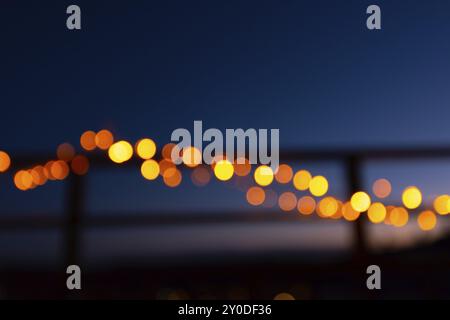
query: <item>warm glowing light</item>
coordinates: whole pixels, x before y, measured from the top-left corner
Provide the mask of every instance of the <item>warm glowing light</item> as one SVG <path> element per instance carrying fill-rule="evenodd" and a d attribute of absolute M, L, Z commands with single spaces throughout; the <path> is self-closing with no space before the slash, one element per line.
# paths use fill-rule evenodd
<path fill-rule="evenodd" d="M 379 179 L 374 182 L 372 189 L 375 196 L 381 199 L 388 197 L 391 193 L 392 189 L 391 184 L 388 180 L 383 178 L 384 179 Z"/>
<path fill-rule="evenodd" d="M 390 219 L 391 224 L 397 227 L 401 227 L 407 224 L 409 217 L 408 211 L 404 208 L 400 207 L 397 207 L 392 210 L 389 217 Z"/>
<path fill-rule="evenodd" d="M 56 180 L 56 178 L 52 175 L 51 170 L 52 167 L 55 161 L 50 161 L 46 163 L 44 167 L 44 171 L 48 180 Z"/>
<path fill-rule="evenodd" d="M 169 160 L 164 159 L 159 162 L 160 171 L 160 175 L 163 176 L 164 176 L 165 171 L 170 168 L 175 168 L 175 167 L 174 163 Z"/>
<path fill-rule="evenodd" d="M 202 163 L 202 156 L 201 151 L 196 148 L 191 146 L 183 149 L 182 155 L 182 159 L 184 164 L 189 167 L 195 167 Z"/>
<path fill-rule="evenodd" d="M 294 187 L 298 190 L 303 191 L 307 190 L 309 187 L 310 182 L 312 178 L 311 174 L 306 170 L 300 170 L 294 175 L 293 182 Z"/>
<path fill-rule="evenodd" d="M 211 180 L 211 176 L 210 171 L 206 168 L 202 166 L 199 166 L 192 171 L 191 178 L 193 183 L 197 186 L 203 186 L 207 185 L 210 181 Z"/>
<path fill-rule="evenodd" d="M 275 174 L 275 179 L 281 184 L 285 184 L 289 183 L 292 179 L 293 175 L 293 171 L 291 167 L 289 165 L 285 164 L 281 164 L 278 168 Z"/>
<path fill-rule="evenodd" d="M 95 149 L 96 147 L 96 141 L 95 143 L 96 133 L 93 131 L 87 131 L 83 133 L 80 138 L 80 144 L 84 150 L 85 149 L 87 151 L 91 151 Z"/>
<path fill-rule="evenodd" d="M 231 162 L 227 160 L 219 160 L 216 164 L 214 168 L 214 173 L 217 178 L 218 179 L 222 181 L 226 181 L 232 178 L 232 177 L 234 173 L 234 168 Z"/>
<path fill-rule="evenodd" d="M 301 214 L 308 215 L 312 214 L 314 211 L 316 206 L 316 202 L 313 197 L 308 196 L 304 196 L 300 198 L 297 205 L 297 209 Z"/>
<path fill-rule="evenodd" d="M 339 208 L 338 203 L 333 197 L 324 197 L 319 203 L 319 212 L 325 217 L 329 217 L 333 216 L 337 212 Z"/>
<path fill-rule="evenodd" d="M 31 172 L 26 171 L 22 171 L 20 177 L 20 178 L 22 185 L 25 189 L 29 189 L 33 187 L 33 176 L 29 173 Z"/>
<path fill-rule="evenodd" d="M 163 159 L 165 159 L 169 161 L 172 161 L 172 152 L 174 147 L 176 147 L 177 146 L 173 143 L 168 143 L 170 144 L 166 144 L 162 149 L 162 155 Z"/>
<path fill-rule="evenodd" d="M 271 184 L 274 178 L 274 175 L 272 170 L 269 166 L 261 165 L 255 170 L 254 175 L 254 179 L 257 184 L 261 186 L 267 186 Z"/>
<path fill-rule="evenodd" d="M 380 202 L 376 202 L 371 205 L 370 206 L 368 210 L 368 216 L 369 220 L 373 223 L 380 223 L 384 221 L 386 217 L 386 213 L 387 213 L 385 206 L 381 203 Z"/>
<path fill-rule="evenodd" d="M 348 221 L 354 221 L 358 219 L 361 213 L 355 210 L 354 210 L 350 202 L 347 202 L 343 205 L 342 210 L 342 214 L 345 220 L 346 219 Z"/>
<path fill-rule="evenodd" d="M 29 172 L 24 170 L 20 170 L 15 174 L 14 179 L 15 186 L 20 190 L 25 191 L 33 187 L 33 177 Z"/>
<path fill-rule="evenodd" d="M 328 182 L 326 178 L 322 176 L 315 176 L 310 180 L 309 187 L 311 194 L 318 197 L 322 196 L 327 193 L 328 189 Z"/>
<path fill-rule="evenodd" d="M 38 185 L 43 185 L 47 182 L 47 178 L 44 167 L 39 165 L 39 166 L 34 167 L 33 169 L 29 171 L 33 177 L 33 184 Z"/>
<path fill-rule="evenodd" d="M 59 160 L 62 160 L 68 162 L 72 160 L 75 155 L 75 150 L 73 146 L 71 144 L 67 143 L 62 143 L 64 144 L 59 145 L 57 149 L 57 156 Z"/>
<path fill-rule="evenodd" d="M 421 230 L 425 231 L 429 231 L 435 228 L 437 221 L 436 215 L 430 210 L 428 210 L 420 213 L 417 219 L 418 224 Z"/>
<path fill-rule="evenodd" d="M 50 168 L 51 175 L 57 180 L 62 180 L 66 178 L 68 176 L 69 172 L 69 168 L 66 162 L 62 160 L 58 160 L 58 161 L 53 162 Z"/>
<path fill-rule="evenodd" d="M 88 172 L 89 168 L 89 161 L 85 156 L 81 155 L 76 155 L 71 162 L 71 166 L 72 172 L 76 174 L 77 175 L 84 175 Z"/>
<path fill-rule="evenodd" d="M 173 188 L 178 186 L 181 182 L 182 181 L 182 177 L 181 173 L 177 168 L 173 167 L 174 168 L 169 168 L 164 172 L 163 177 L 164 183 L 168 186 Z"/>
<path fill-rule="evenodd" d="M 295 300 L 294 296 L 290 295 L 292 294 L 286 293 L 281 293 L 277 294 L 274 298 L 274 300 Z"/>
<path fill-rule="evenodd" d="M 136 152 L 140 158 L 147 160 L 153 158 L 153 157 L 156 153 L 156 146 L 155 142 L 151 139 L 146 138 L 138 141 L 136 145 Z"/>
<path fill-rule="evenodd" d="M 422 202 L 422 195 L 420 190 L 416 187 L 412 186 L 405 189 L 402 195 L 402 201 L 405 207 L 409 209 L 414 209 L 418 207 L 419 207 Z"/>
<path fill-rule="evenodd" d="M 265 191 L 260 187 L 255 186 L 250 188 L 249 188 L 246 194 L 246 198 L 249 204 L 253 205 L 254 206 L 258 206 L 264 203 L 265 199 Z"/>
<path fill-rule="evenodd" d="M 250 173 L 251 169 L 251 165 L 247 159 L 243 158 L 238 158 L 234 163 L 234 170 L 236 175 L 239 176 L 243 177 L 248 175 Z"/>
<path fill-rule="evenodd" d="M 433 203 L 434 208 L 438 214 L 443 215 L 447 215 L 450 211 L 450 196 L 448 195 L 441 195 L 437 197 L 436 197 Z"/>
<path fill-rule="evenodd" d="M 390 220 L 390 216 L 393 209 L 395 209 L 395 206 L 389 205 L 390 206 L 386 206 L 386 216 L 384 222 L 386 225 L 390 225 L 392 224 Z"/>
<path fill-rule="evenodd" d="M 336 200 L 338 207 L 337 211 L 331 216 L 331 218 L 337 220 L 337 219 L 341 219 L 343 215 L 342 212 L 343 203 L 339 200 L 336 199 Z"/>
<path fill-rule="evenodd" d="M 285 192 L 280 195 L 278 200 L 278 204 L 281 210 L 286 211 L 291 211 L 295 209 L 297 205 L 297 199 L 294 193 L 290 192 Z"/>
<path fill-rule="evenodd" d="M 8 170 L 11 164 L 11 160 L 9 156 L 6 152 L 2 151 L 0 151 L 0 173 L 5 172 Z"/>
<path fill-rule="evenodd" d="M 116 163 L 122 163 L 127 161 L 132 158 L 133 153 L 133 149 L 130 143 L 126 141 L 120 141 L 111 145 L 109 149 L 108 154 L 111 160 Z"/>
<path fill-rule="evenodd" d="M 355 211 L 362 212 L 367 211 L 371 203 L 371 201 L 370 197 L 367 193 L 360 191 L 361 192 L 356 192 L 351 198 L 351 203 L 352 207 Z"/>
<path fill-rule="evenodd" d="M 105 129 L 98 132 L 95 137 L 95 143 L 97 147 L 103 150 L 107 150 L 113 143 L 114 142 L 114 138 L 112 134 L 109 130 L 108 130 Z"/>
<path fill-rule="evenodd" d="M 141 173 L 144 178 L 148 180 L 155 180 L 158 176 L 160 171 L 158 163 L 154 160 L 147 160 L 142 163 L 141 168 Z"/>

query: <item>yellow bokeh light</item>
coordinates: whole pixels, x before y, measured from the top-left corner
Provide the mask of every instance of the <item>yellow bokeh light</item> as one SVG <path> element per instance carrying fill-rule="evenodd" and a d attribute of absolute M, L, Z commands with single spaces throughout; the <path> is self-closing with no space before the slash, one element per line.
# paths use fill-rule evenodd
<path fill-rule="evenodd" d="M 160 172 L 159 166 L 157 162 L 154 160 L 147 160 L 142 163 L 141 168 L 141 173 L 144 178 L 148 180 L 155 180 L 158 176 Z"/>
<path fill-rule="evenodd" d="M 319 204 L 319 212 L 325 217 L 330 217 L 334 215 L 338 211 L 339 207 L 338 202 L 332 197 L 326 197 L 320 201 Z"/>
<path fill-rule="evenodd" d="M 301 214 L 305 215 L 309 215 L 313 213 L 315 209 L 316 205 L 316 201 L 312 197 L 308 196 L 304 196 L 300 198 L 297 205 L 297 209 Z"/>
<path fill-rule="evenodd" d="M 191 167 L 195 167 L 202 163 L 202 156 L 201 151 L 196 148 L 191 146 L 189 147 L 183 148 L 182 157 L 183 162 L 186 166 Z"/>
<path fill-rule="evenodd" d="M 234 173 L 234 169 L 233 165 L 230 161 L 226 160 L 219 160 L 214 167 L 214 173 L 217 178 L 218 179 L 222 181 L 226 181 L 232 178 L 232 177 Z"/>
<path fill-rule="evenodd" d="M 399 207 L 392 209 L 392 210 L 389 217 L 391 224 L 397 227 L 401 227 L 407 224 L 409 217 L 408 211 L 404 208 L 400 207 Z"/>
<path fill-rule="evenodd" d="M 132 158 L 133 152 L 133 148 L 129 142 L 121 140 L 111 145 L 108 151 L 108 154 L 111 160 L 116 163 L 122 163 L 127 161 Z"/>
<path fill-rule="evenodd" d="M 281 210 L 286 211 L 291 211 L 295 209 L 297 205 L 297 199 L 294 193 L 290 192 L 285 192 L 280 195 L 278 200 L 278 204 Z"/>
<path fill-rule="evenodd" d="M 156 154 L 156 150 L 157 150 L 155 142 L 152 139 L 146 138 L 138 141 L 136 145 L 136 152 L 140 158 L 147 160 L 150 159 Z"/>
<path fill-rule="evenodd" d="M 11 164 L 11 160 L 9 156 L 6 152 L 2 151 L 0 151 L 0 172 L 6 172 L 9 168 Z"/>
<path fill-rule="evenodd" d="M 384 179 L 379 179 L 374 182 L 372 189 L 375 196 L 381 199 L 388 197 L 391 193 L 392 189 L 391 183 L 386 179 L 382 178 Z"/>
<path fill-rule="evenodd" d="M 409 209 L 414 209 L 418 207 L 419 207 L 422 202 L 422 195 L 420 191 L 417 187 L 412 186 L 405 189 L 402 195 L 402 201 L 405 207 Z"/>
<path fill-rule="evenodd" d="M 346 219 L 348 221 L 354 221 L 358 219 L 361 213 L 355 210 L 354 210 L 350 202 L 347 202 L 343 205 L 342 210 L 342 214 L 345 220 Z"/>
<path fill-rule="evenodd" d="M 265 200 L 265 191 L 260 187 L 255 186 L 250 188 L 249 188 L 246 194 L 246 198 L 249 204 L 253 205 L 254 206 L 258 206 L 262 204 Z"/>
<path fill-rule="evenodd" d="M 380 223 L 384 221 L 386 217 L 386 213 L 387 213 L 385 206 L 381 203 L 380 202 L 376 202 L 371 205 L 370 206 L 368 210 L 368 216 L 369 220 L 373 223 Z"/>
<path fill-rule="evenodd" d="M 312 178 L 311 174 L 306 170 L 300 170 L 294 175 L 293 182 L 294 187 L 298 190 L 303 191 L 307 190 L 309 187 L 310 182 Z"/>
<path fill-rule="evenodd" d="M 437 221 L 436 215 L 430 210 L 427 210 L 420 213 L 417 219 L 418 224 L 421 230 L 425 231 L 429 231 L 435 228 Z"/>
<path fill-rule="evenodd" d="M 351 198 L 351 203 L 352 207 L 355 211 L 362 212 L 366 211 L 370 207 L 371 201 L 370 197 L 367 193 L 360 191 L 361 192 L 356 192 Z"/>
<path fill-rule="evenodd" d="M 443 215 L 447 215 L 450 211 L 450 196 L 448 195 L 441 195 L 437 197 L 436 197 L 433 203 L 434 208 L 438 214 Z"/>
<path fill-rule="evenodd" d="M 314 176 L 310 181 L 309 185 L 309 189 L 312 195 L 318 197 L 322 196 L 326 194 L 328 190 L 328 182 L 326 178 L 322 176 Z"/>
<path fill-rule="evenodd" d="M 254 179 L 257 184 L 261 186 L 267 186 L 271 184 L 274 178 L 273 170 L 269 167 L 264 165 L 261 165 L 255 170 L 254 175 Z"/>
<path fill-rule="evenodd" d="M 291 167 L 289 165 L 285 164 L 281 164 L 278 168 L 275 174 L 275 179 L 281 184 L 285 184 L 289 183 L 292 179 L 293 175 L 293 171 Z"/>

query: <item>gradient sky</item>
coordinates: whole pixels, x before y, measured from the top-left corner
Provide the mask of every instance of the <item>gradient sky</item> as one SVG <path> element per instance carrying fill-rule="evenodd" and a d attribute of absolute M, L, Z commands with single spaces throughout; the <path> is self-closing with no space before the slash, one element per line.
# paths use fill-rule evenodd
<path fill-rule="evenodd" d="M 192 128 L 194 120 L 203 120 L 204 127 L 229 128 L 280 128 L 280 147 L 317 148 L 450 145 L 449 119 L 450 83 L 450 1 L 375 1 L 382 9 L 382 31 L 366 30 L 366 8 L 374 1 L 210 1 L 20 1 L 4 0 L 0 5 L 0 111 L 0 148 L 13 154 L 36 152 L 53 154 L 57 144 L 67 141 L 76 144 L 82 131 L 109 128 L 120 138 L 135 140 L 148 135 L 161 144 L 169 141 L 171 132 L 178 127 Z M 205 192 L 192 191 L 186 198 L 184 189 L 167 192 L 143 184 L 136 171 L 132 179 L 127 171 L 118 174 L 95 173 L 88 190 L 104 190 L 88 206 L 102 210 L 114 208 L 148 208 L 149 190 L 158 194 L 157 203 L 173 204 L 172 198 L 183 199 L 185 205 L 198 205 Z M 376 164 L 367 170 L 368 179 L 386 175 L 399 187 L 417 183 L 431 194 L 449 192 L 450 166 L 444 162 L 416 162 L 409 165 L 393 163 Z M 62 186 L 48 186 L 47 191 L 38 190 L 25 194 L 12 190 L 10 180 L 2 179 L 1 201 L 12 211 L 39 205 L 48 212 L 61 208 Z M 242 195 L 213 186 L 208 192 L 218 189 L 219 194 L 212 203 L 213 207 L 246 206 Z M 82 31 L 66 30 L 66 7 L 74 2 L 82 8 Z M 330 180 L 337 180 L 343 174 L 332 164 L 315 172 L 330 175 Z M 336 181 L 331 190 L 337 193 L 342 192 L 342 182 Z"/>

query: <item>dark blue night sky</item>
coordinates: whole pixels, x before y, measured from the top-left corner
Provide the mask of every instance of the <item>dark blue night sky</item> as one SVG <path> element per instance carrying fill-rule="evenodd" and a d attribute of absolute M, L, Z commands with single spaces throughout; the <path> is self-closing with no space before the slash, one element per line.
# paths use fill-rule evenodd
<path fill-rule="evenodd" d="M 173 128 L 192 127 L 192 120 L 203 120 L 207 127 L 230 128 L 281 128 L 281 146 L 303 147 L 447 144 L 450 134 L 446 129 L 450 112 L 448 107 L 450 63 L 449 23 L 450 4 L 445 1 L 381 1 L 383 30 L 370 33 L 365 26 L 367 1 L 257 1 L 135 1 L 131 3 L 120 1 L 77 1 L 82 9 L 82 32 L 69 32 L 65 26 L 67 1 L 3 1 L 0 13 L 2 46 L 1 55 L 1 147 L 12 152 L 52 150 L 61 141 L 77 141 L 80 133 L 87 129 L 111 128 L 121 137 L 132 139 L 150 135 L 160 141 L 167 141 Z"/>

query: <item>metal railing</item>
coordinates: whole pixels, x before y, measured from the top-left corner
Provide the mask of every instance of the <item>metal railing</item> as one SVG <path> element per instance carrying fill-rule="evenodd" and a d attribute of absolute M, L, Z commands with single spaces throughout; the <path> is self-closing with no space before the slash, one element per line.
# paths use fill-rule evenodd
<path fill-rule="evenodd" d="M 67 189 L 65 204 L 65 216 L 61 218 L 47 216 L 17 217 L 6 215 L 0 217 L 0 230 L 30 230 L 50 228 L 60 228 L 64 229 L 65 265 L 78 264 L 81 251 L 80 241 L 83 228 L 88 226 L 103 227 L 153 226 L 164 225 L 213 223 L 274 221 L 282 219 L 295 219 L 295 217 L 283 215 L 278 215 L 274 212 L 262 216 L 255 213 L 229 212 L 217 212 L 213 215 L 207 215 L 200 212 L 184 212 L 167 214 L 155 213 L 144 215 L 103 215 L 95 217 L 85 215 L 85 199 L 84 176 L 71 175 L 66 179 Z M 427 159 L 450 158 L 450 146 L 448 147 L 355 149 L 318 150 L 287 150 L 280 152 L 280 159 L 284 162 L 307 161 L 332 161 L 342 163 L 345 173 L 348 197 L 362 189 L 363 175 L 362 166 L 366 161 L 378 159 L 408 161 L 412 159 Z M 353 249 L 356 258 L 364 257 L 368 252 L 364 219 L 358 219 L 353 224 Z M 10 170 L 14 172 L 17 170 L 48 161 L 48 156 L 23 155 L 14 158 L 13 164 Z M 106 155 L 94 153 L 89 155 L 90 166 L 107 168 L 113 165 Z M 122 165 L 128 167 L 137 167 L 140 162 L 135 158 Z"/>

